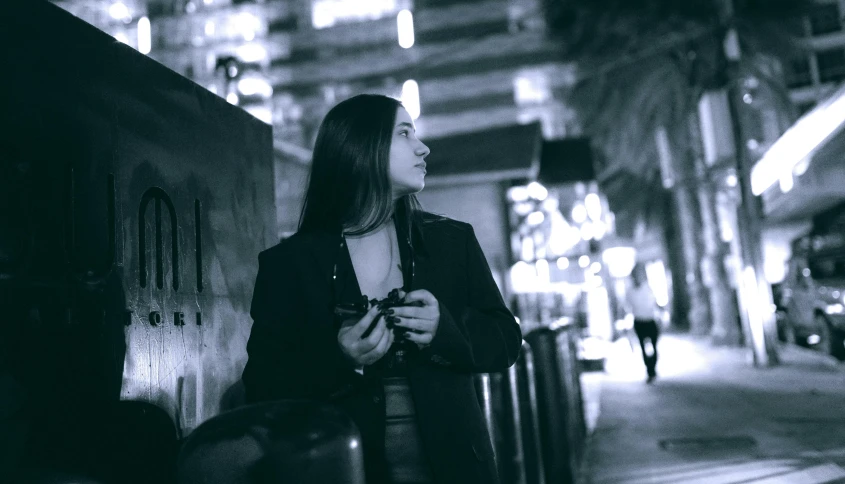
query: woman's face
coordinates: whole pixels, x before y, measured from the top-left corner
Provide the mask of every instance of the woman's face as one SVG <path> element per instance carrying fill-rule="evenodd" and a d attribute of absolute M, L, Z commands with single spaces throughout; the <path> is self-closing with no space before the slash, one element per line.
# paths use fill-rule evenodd
<path fill-rule="evenodd" d="M 396 120 L 393 129 L 390 149 L 389 166 L 389 171 L 393 189 L 393 195 L 394 199 L 421 191 L 424 187 L 424 179 L 426 172 L 424 159 L 431 151 L 416 137 L 414 124 L 412 119 L 406 110 L 400 106 L 397 110 Z"/>

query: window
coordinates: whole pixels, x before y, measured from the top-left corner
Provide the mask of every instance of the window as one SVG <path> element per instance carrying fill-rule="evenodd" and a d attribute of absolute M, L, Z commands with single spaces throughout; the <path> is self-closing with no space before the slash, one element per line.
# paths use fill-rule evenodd
<path fill-rule="evenodd" d="M 809 16 L 811 34 L 814 36 L 837 32 L 842 30 L 842 20 L 837 1 L 832 3 L 819 4 L 815 6 Z"/>
<path fill-rule="evenodd" d="M 802 57 L 791 60 L 785 64 L 785 74 L 787 87 L 794 88 L 808 86 L 812 84 L 812 78 L 810 66 L 809 57 L 804 56 Z"/>
<path fill-rule="evenodd" d="M 816 54 L 819 71 L 819 77 L 821 82 L 836 82 L 845 79 L 845 49 L 839 48 L 836 49 L 821 51 Z"/>

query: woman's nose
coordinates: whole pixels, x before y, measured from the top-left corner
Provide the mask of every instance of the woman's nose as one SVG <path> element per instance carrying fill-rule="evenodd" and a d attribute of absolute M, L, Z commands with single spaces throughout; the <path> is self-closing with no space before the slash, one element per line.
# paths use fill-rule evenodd
<path fill-rule="evenodd" d="M 415 150 L 417 155 L 423 157 L 427 157 L 430 153 L 430 149 L 423 143 L 421 141 L 419 147 Z"/>

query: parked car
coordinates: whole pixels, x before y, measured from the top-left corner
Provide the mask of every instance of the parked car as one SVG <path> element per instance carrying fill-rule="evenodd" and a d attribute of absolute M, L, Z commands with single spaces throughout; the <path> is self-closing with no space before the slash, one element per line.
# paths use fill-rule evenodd
<path fill-rule="evenodd" d="M 841 360 L 845 360 L 845 233 L 831 233 L 829 234 L 802 237 L 793 242 L 792 256 L 789 262 L 787 275 L 782 285 L 781 304 L 783 316 L 781 327 L 786 341 L 793 341 L 813 347 L 830 354 Z"/>

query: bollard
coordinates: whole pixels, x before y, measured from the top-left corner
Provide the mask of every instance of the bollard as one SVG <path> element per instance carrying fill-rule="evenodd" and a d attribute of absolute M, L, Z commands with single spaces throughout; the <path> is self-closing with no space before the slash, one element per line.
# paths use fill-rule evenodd
<path fill-rule="evenodd" d="M 476 375 L 475 382 L 493 448 L 497 468 L 501 482 L 509 484 L 526 484 L 521 436 L 522 432 L 516 368 L 515 364 L 506 371 L 496 373 Z"/>
<path fill-rule="evenodd" d="M 271 402 L 252 405 L 223 413 L 203 423 L 189 436 L 179 454 L 177 469 L 179 484 L 220 484 L 236 482 L 306 482 L 316 484 L 365 484 L 363 451 L 358 430 L 351 418 L 333 406 L 310 401 L 300 400 Z"/>
<path fill-rule="evenodd" d="M 535 369 L 533 353 L 530 346 L 523 341 L 521 351 L 516 363 L 513 368 L 515 374 L 516 392 L 519 404 L 518 408 L 521 425 L 520 440 L 522 449 L 525 481 L 528 484 L 546 484 L 545 471 L 540 438 L 540 427 L 537 398 Z"/>
<path fill-rule="evenodd" d="M 570 465 L 573 475 L 577 473 L 583 454 L 586 432 L 580 377 L 581 373 L 580 363 L 578 359 L 578 333 L 577 328 L 571 325 L 558 327 L 556 337 L 558 361 L 566 398 L 566 420 Z"/>
<path fill-rule="evenodd" d="M 534 356 L 538 411 L 540 419 L 540 437 L 546 482 L 550 484 L 566 484 L 575 482 L 578 468 L 583 450 L 583 405 L 581 401 L 580 380 L 580 371 L 577 360 L 577 328 L 572 324 L 549 327 L 541 327 L 530 332 L 525 338 L 531 347 Z"/>

